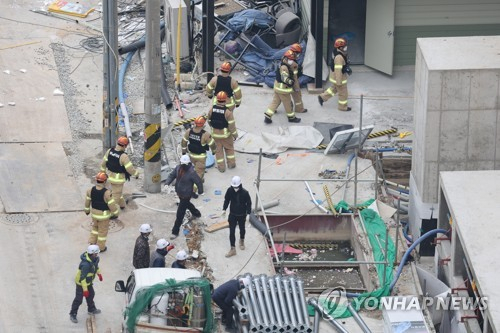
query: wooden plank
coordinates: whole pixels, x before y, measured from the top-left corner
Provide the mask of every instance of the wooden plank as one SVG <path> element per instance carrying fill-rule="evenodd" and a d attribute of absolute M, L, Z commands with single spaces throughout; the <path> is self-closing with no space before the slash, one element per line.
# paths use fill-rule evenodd
<path fill-rule="evenodd" d="M 205 231 L 211 233 L 219 230 L 224 229 L 229 227 L 229 224 L 227 220 L 225 220 L 223 221 L 217 222 L 209 226 L 204 229 Z"/>
<path fill-rule="evenodd" d="M 0 182 L 0 197 L 7 213 L 73 211 L 82 210 L 84 201 L 76 182 L 61 143 L 37 143 L 32 144 L 0 144 Z"/>

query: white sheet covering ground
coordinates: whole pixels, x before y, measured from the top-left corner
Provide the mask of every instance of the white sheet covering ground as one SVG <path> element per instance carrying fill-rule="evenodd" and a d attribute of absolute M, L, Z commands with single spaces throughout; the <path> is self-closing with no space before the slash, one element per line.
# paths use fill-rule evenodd
<path fill-rule="evenodd" d="M 259 153 L 261 147 L 264 154 L 265 153 L 282 153 L 290 148 L 303 149 L 311 149 L 317 147 L 323 140 L 323 136 L 318 130 L 311 126 L 293 126 L 289 127 L 278 127 L 279 135 L 262 132 L 258 134 L 243 131 L 239 129 L 238 130 L 240 137 L 235 143 L 235 150 L 239 152 L 250 153 Z"/>

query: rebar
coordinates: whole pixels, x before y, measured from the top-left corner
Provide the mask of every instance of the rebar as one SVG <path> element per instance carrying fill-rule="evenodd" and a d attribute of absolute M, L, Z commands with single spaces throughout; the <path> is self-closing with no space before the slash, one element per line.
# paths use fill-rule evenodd
<path fill-rule="evenodd" d="M 289 313 L 290 318 L 291 326 L 295 328 L 297 327 L 297 322 L 295 316 L 294 308 L 290 293 L 290 283 L 289 279 L 285 277 L 281 279 L 283 286 L 284 294 L 285 292 L 286 303 Z"/>

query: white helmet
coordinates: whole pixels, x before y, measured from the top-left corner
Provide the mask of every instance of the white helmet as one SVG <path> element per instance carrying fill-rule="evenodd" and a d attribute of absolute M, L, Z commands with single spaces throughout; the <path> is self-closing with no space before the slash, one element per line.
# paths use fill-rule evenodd
<path fill-rule="evenodd" d="M 238 176 L 234 176 L 231 181 L 231 186 L 234 187 L 239 187 L 241 184 L 241 178 Z"/>
<path fill-rule="evenodd" d="M 249 287 L 251 285 L 251 281 L 248 277 L 244 277 L 239 279 L 240 283 L 243 284 L 244 287 Z"/>
<path fill-rule="evenodd" d="M 167 240 L 163 239 L 159 239 L 156 244 L 156 248 L 159 249 L 163 249 L 170 245 L 170 244 Z"/>
<path fill-rule="evenodd" d="M 185 250 L 180 250 L 176 255 L 176 259 L 182 261 L 187 259 L 187 254 Z"/>
<path fill-rule="evenodd" d="M 90 245 L 89 244 L 87 251 L 88 254 L 95 254 L 100 252 L 99 246 L 94 244 Z"/>
<path fill-rule="evenodd" d="M 180 159 L 180 163 L 186 165 L 190 163 L 191 161 L 189 156 L 187 155 L 182 155 Z"/>
<path fill-rule="evenodd" d="M 142 224 L 139 229 L 140 232 L 143 233 L 148 233 L 152 232 L 152 229 L 150 225 L 148 224 Z"/>

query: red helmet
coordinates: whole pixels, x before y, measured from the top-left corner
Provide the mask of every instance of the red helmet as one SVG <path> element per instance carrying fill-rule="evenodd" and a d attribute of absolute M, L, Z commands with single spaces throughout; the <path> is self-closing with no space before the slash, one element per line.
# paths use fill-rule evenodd
<path fill-rule="evenodd" d="M 227 97 L 228 97 L 226 92 L 224 91 L 220 91 L 216 96 L 217 102 L 224 103 L 226 102 Z"/>
<path fill-rule="evenodd" d="M 295 43 L 291 45 L 290 50 L 291 50 L 296 53 L 300 53 L 302 52 L 302 48 L 300 44 L 296 43 Z"/>
<path fill-rule="evenodd" d="M 118 138 L 117 143 L 119 145 L 123 147 L 124 147 L 128 146 L 129 142 L 129 139 L 127 137 L 123 136 L 122 136 Z"/>
<path fill-rule="evenodd" d="M 108 178 L 107 174 L 103 172 L 99 172 L 96 176 L 96 181 L 99 183 L 104 183 L 106 182 Z"/>
<path fill-rule="evenodd" d="M 199 117 L 195 118 L 194 122 L 197 128 L 198 127 L 202 127 L 204 126 L 206 121 L 205 117 L 201 116 L 197 116 Z"/>
<path fill-rule="evenodd" d="M 221 72 L 229 73 L 231 71 L 231 67 L 232 67 L 230 62 L 224 62 L 220 67 Z"/>
<path fill-rule="evenodd" d="M 284 53 L 284 57 L 285 57 L 291 60 L 296 60 L 296 54 L 290 49 L 288 50 Z"/>
<path fill-rule="evenodd" d="M 335 40 L 334 45 L 335 48 L 339 48 L 343 47 L 347 45 L 347 41 L 343 38 L 339 38 Z"/>

